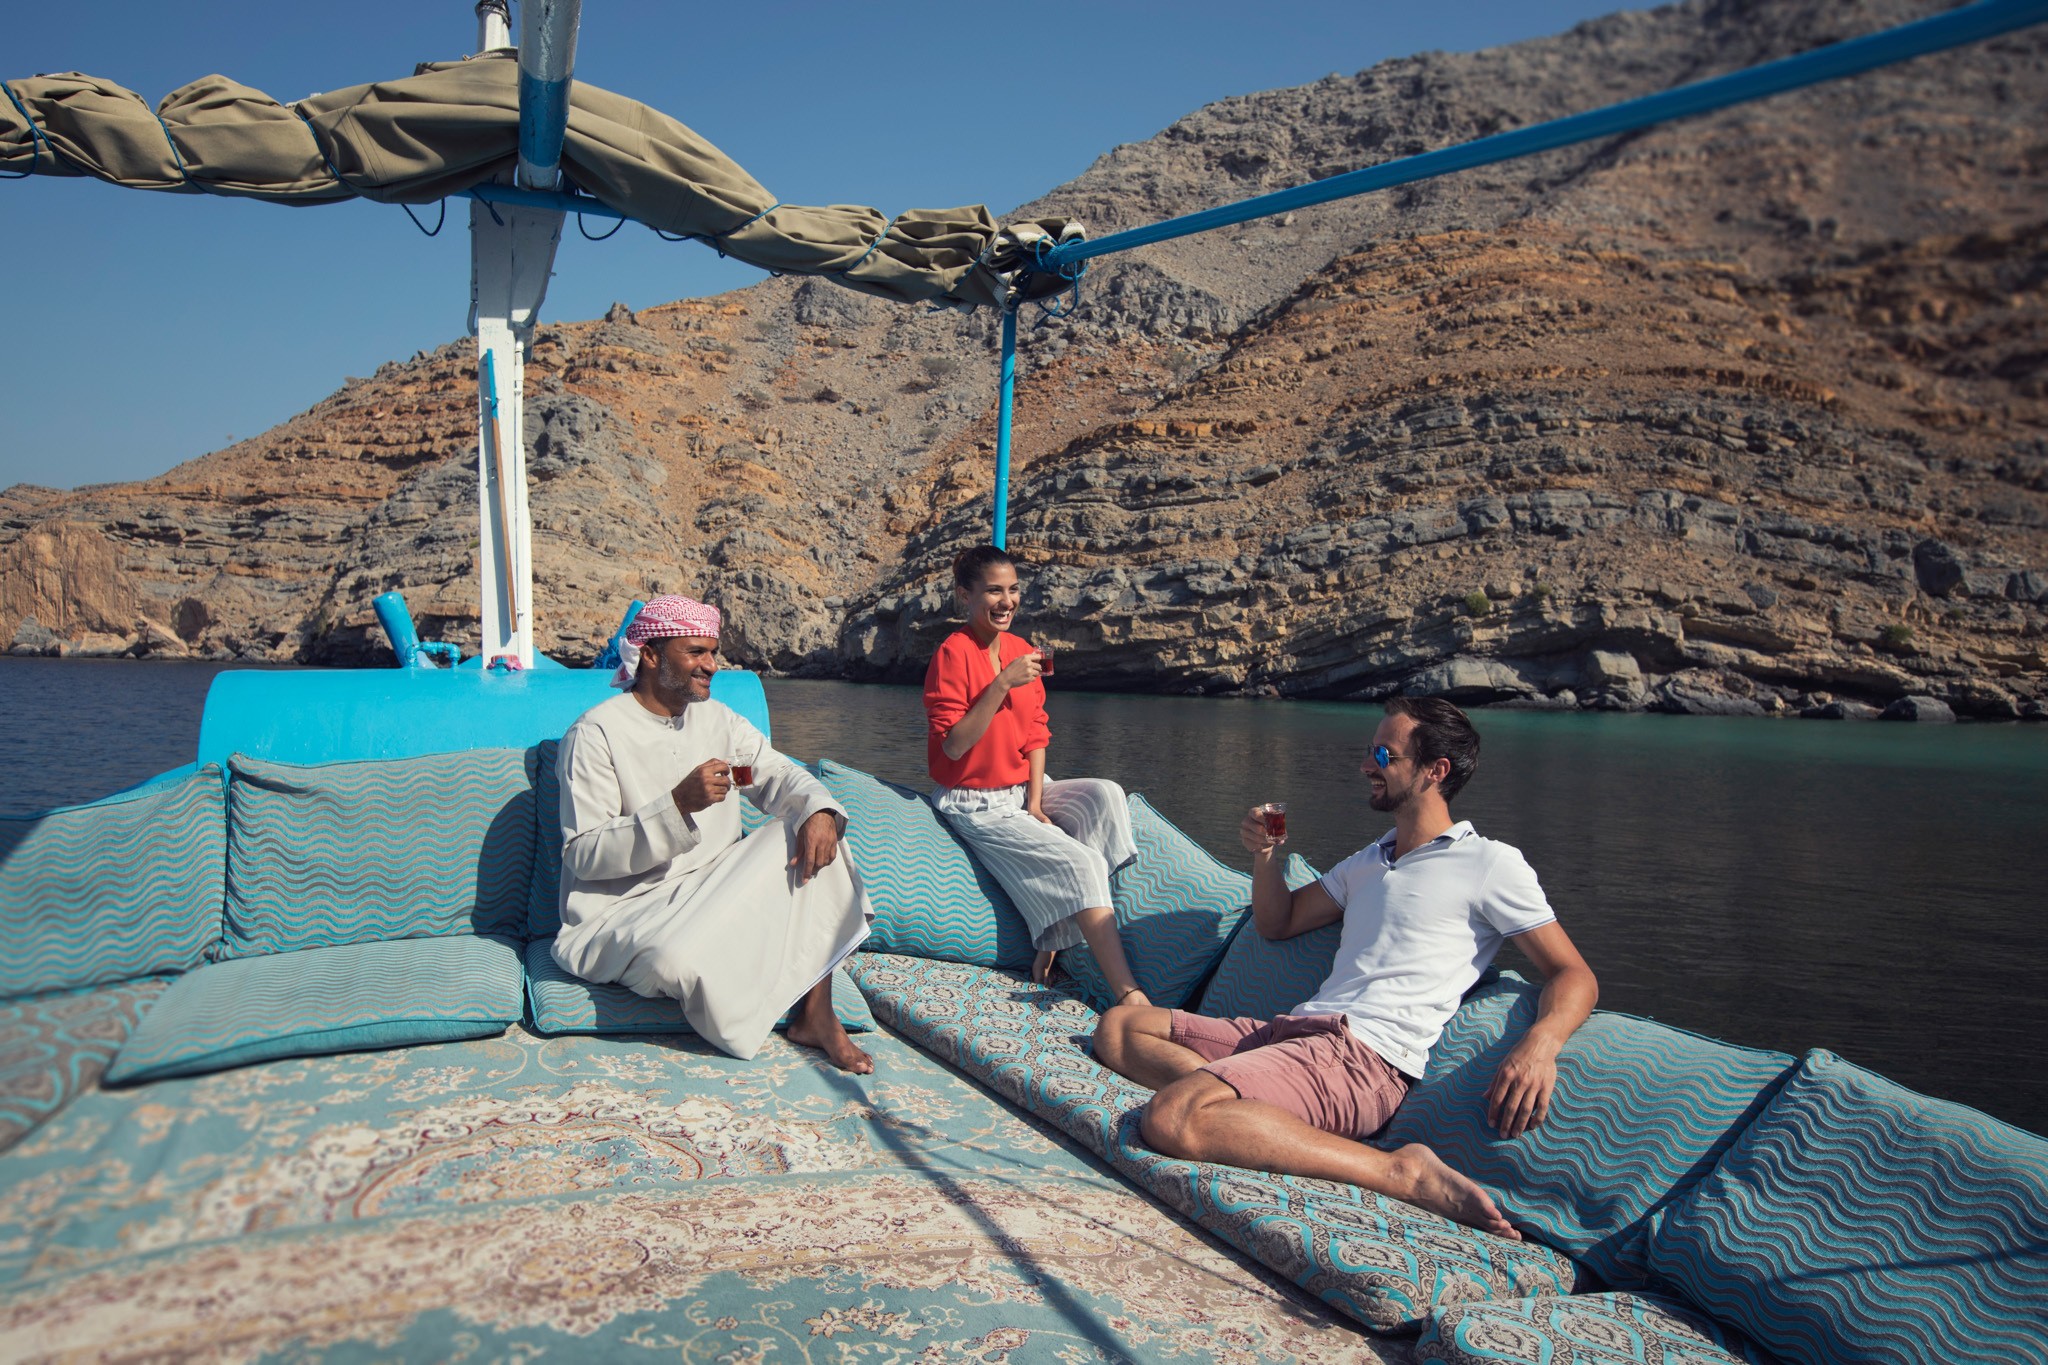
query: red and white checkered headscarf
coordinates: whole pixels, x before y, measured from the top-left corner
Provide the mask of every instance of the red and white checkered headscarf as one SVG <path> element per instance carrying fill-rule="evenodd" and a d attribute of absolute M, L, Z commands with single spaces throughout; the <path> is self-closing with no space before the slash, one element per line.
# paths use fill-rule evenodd
<path fill-rule="evenodd" d="M 641 646 L 649 640 L 689 636 L 717 638 L 720 632 L 721 614 L 717 608 L 680 595 L 659 595 L 648 602 L 626 631 L 619 665 L 612 678 L 612 686 L 630 689 L 634 684 Z"/>

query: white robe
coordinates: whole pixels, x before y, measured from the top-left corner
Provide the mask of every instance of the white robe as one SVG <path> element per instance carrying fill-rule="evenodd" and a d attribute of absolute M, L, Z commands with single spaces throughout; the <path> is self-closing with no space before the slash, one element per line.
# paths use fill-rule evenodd
<path fill-rule="evenodd" d="M 565 734 L 558 757 L 564 849 L 556 962 L 588 982 L 619 982 L 642 996 L 675 998 L 697 1033 L 738 1058 L 753 1057 L 779 1018 L 866 938 L 873 911 L 843 842 L 836 859 L 801 887 L 791 866 L 798 826 L 819 810 L 835 813 L 843 832 L 846 816 L 820 781 L 771 747 L 760 730 L 719 701 L 692 702 L 673 720 L 654 714 L 627 692 L 588 710 Z M 671 792 L 696 766 L 713 757 L 752 763 L 754 780 L 745 795 L 774 820 L 742 839 L 737 790 L 707 810 L 685 816 Z"/>

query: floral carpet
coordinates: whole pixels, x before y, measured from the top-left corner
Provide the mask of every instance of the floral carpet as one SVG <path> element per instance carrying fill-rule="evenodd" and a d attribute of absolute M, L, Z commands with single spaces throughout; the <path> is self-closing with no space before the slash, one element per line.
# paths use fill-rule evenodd
<path fill-rule="evenodd" d="M 0 1358 L 404 1359 L 839 1362 L 1157 1360 L 1219 1362 L 1407 1360 L 1405 1343 L 1376 1341 L 1130 1190 L 1063 1137 L 1014 1112 L 890 1034 L 861 1035 L 877 1062 L 874 1076 L 847 1077 L 777 1036 L 751 1063 L 724 1057 L 694 1038 L 539 1038 L 516 1028 L 499 1039 L 279 1062 L 128 1090 L 91 1090 L 0 1158 Z"/>

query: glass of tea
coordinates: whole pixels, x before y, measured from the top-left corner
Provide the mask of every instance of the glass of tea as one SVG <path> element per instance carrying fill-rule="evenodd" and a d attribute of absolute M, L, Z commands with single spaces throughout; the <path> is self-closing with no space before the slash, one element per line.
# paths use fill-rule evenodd
<path fill-rule="evenodd" d="M 1286 841 L 1287 804 L 1283 802 L 1263 804 L 1260 809 L 1267 836 L 1277 843 Z"/>
<path fill-rule="evenodd" d="M 1039 645 L 1036 650 L 1041 669 L 1041 676 L 1052 676 L 1054 672 L 1054 650 L 1048 645 Z"/>
<path fill-rule="evenodd" d="M 743 788 L 753 784 L 753 769 L 750 763 L 735 759 L 730 762 L 731 780 L 734 786 Z"/>

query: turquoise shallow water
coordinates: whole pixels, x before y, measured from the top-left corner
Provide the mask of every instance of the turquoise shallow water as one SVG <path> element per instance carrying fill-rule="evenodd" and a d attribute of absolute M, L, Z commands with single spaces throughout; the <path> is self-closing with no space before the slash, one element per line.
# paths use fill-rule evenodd
<path fill-rule="evenodd" d="M 1795 1051 L 1824 1046 L 1921 1090 L 1963 1101 L 2039 1132 L 2048 1131 L 2048 1079 L 2035 1064 L 2047 1028 L 2048 726 L 1917 726 L 1670 717 L 1482 712 L 1483 763 L 1453 811 L 1525 850 L 1569 929 L 1602 979 L 1604 1004 L 1745 1044 Z M 1382 832 L 1384 819 L 1366 808 L 1358 763 L 1380 712 L 1361 705 L 1053 693 L 1053 772 L 1110 776 L 1143 793 L 1219 857 L 1242 864 L 1234 827 L 1251 802 L 1288 800 L 1293 848 L 1323 868 Z M 0 809 L 16 811 L 95 797 L 191 758 L 211 666 L 0 659 Z M 802 757 L 829 756 L 901 781 L 925 785 L 921 702 L 916 689 L 815 682 L 769 682 L 778 745 Z"/>

